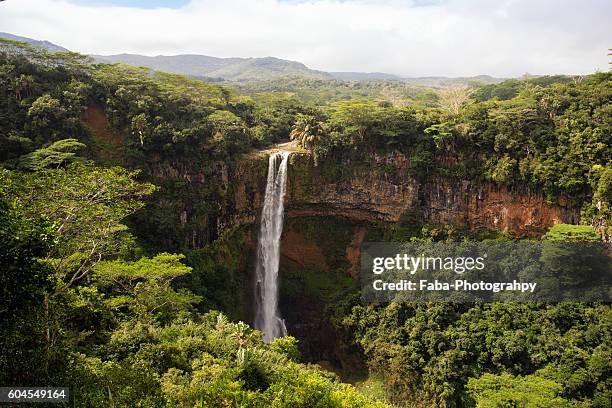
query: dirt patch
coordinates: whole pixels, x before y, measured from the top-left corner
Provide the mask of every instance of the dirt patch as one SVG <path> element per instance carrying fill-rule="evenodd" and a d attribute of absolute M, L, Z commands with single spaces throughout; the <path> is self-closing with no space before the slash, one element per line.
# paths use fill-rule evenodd
<path fill-rule="evenodd" d="M 271 155 L 271 154 L 283 151 L 292 153 L 295 152 L 305 153 L 306 152 L 303 148 L 299 147 L 296 141 L 294 141 L 279 143 L 271 146 L 265 149 L 259 150 L 254 150 L 248 153 L 244 156 L 248 158 L 267 157 Z"/>
<path fill-rule="evenodd" d="M 115 162 L 120 162 L 124 145 L 123 137 L 112 130 L 105 112 L 101 106 L 95 105 L 91 105 L 86 108 L 84 115 L 84 120 L 91 131 L 94 141 L 92 148 L 96 156 L 100 159 Z"/>
<path fill-rule="evenodd" d="M 327 269 L 325 257 L 320 247 L 312 243 L 307 243 L 304 237 L 301 233 L 291 230 L 289 230 L 283 235 L 281 243 L 281 255 L 302 267 L 313 267 Z"/>

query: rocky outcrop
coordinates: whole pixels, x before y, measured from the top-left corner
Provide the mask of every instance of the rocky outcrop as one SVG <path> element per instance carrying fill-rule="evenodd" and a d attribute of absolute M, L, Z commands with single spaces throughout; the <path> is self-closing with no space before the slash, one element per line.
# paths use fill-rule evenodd
<path fill-rule="evenodd" d="M 443 183 L 425 186 L 425 205 L 421 206 L 426 219 L 435 223 L 446 224 L 451 223 L 469 226 L 473 228 L 486 227 L 511 233 L 517 236 L 539 236 L 546 232 L 552 225 L 559 223 L 577 223 L 579 219 L 579 209 L 569 207 L 561 203 L 551 204 L 547 203 L 543 196 L 537 193 L 526 193 L 514 192 L 503 186 L 497 186 L 491 183 L 476 186 L 466 182 L 454 186 Z"/>
<path fill-rule="evenodd" d="M 454 182 L 438 178 L 423 182 L 410 175 L 408 159 L 402 154 L 373 155 L 368 163 L 333 163 L 325 162 L 315 166 L 311 156 L 303 153 L 294 153 L 290 159 L 289 176 L 286 203 L 287 217 L 320 216 L 340 216 L 358 220 L 396 222 L 409 211 L 418 214 L 424 222 L 465 225 L 471 228 L 487 227 L 511 233 L 517 236 L 540 236 L 554 223 L 575 223 L 579 221 L 579 210 L 569 206 L 562 200 L 551 204 L 538 192 L 513 190 L 491 183 L 477 183 L 468 181 Z M 265 184 L 266 156 L 251 156 L 237 166 L 230 178 L 234 189 L 232 211 L 226 219 L 227 225 L 255 222 L 261 208 Z"/>

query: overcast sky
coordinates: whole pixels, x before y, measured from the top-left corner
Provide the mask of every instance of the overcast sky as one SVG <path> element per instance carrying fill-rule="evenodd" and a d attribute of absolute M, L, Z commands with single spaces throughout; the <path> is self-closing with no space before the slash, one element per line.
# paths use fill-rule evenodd
<path fill-rule="evenodd" d="M 38 39 L 44 39 L 78 52 L 101 54 L 134 53 L 149 55 L 201 54 L 222 57 L 256 57 L 271 56 L 303 62 L 310 68 L 328 71 L 386 72 L 404 76 L 467 76 L 486 74 L 503 77 L 519 76 L 524 73 L 538 74 L 559 73 L 576 74 L 609 70 L 607 49 L 612 47 L 612 1 L 608 0 L 341 0 L 181 0 L 173 1 L 151 0 L 7 0 L 0 3 L 0 31 Z"/>

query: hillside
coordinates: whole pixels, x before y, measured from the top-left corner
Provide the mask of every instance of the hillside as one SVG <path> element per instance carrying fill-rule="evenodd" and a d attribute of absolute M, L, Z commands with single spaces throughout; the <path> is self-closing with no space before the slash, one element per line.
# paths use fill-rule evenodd
<path fill-rule="evenodd" d="M 134 54 L 118 54 L 108 56 L 94 55 L 95 59 L 100 62 L 111 63 L 122 63 L 135 66 L 142 66 L 161 71 L 180 73 L 192 76 L 200 76 L 202 75 L 209 76 L 208 73 L 239 62 L 239 58 L 221 58 L 199 55 L 191 55 L 161 56 L 152 57 Z"/>
<path fill-rule="evenodd" d="M 301 63 L 272 57 L 256 58 L 220 58 L 202 55 L 183 55 L 165 56 L 161 55 L 152 57 L 133 54 L 119 54 L 106 56 L 94 55 L 95 59 L 100 62 L 113 63 L 123 63 L 131 65 L 148 67 L 155 70 L 175 73 L 197 77 L 218 78 L 229 81 L 244 81 L 277 79 L 284 77 L 298 77 L 316 79 L 328 79 L 332 77 L 328 74 L 323 72 L 310 69 Z"/>
<path fill-rule="evenodd" d="M 327 79 L 331 76 L 324 72 L 310 69 L 303 64 L 298 62 L 285 60 L 273 57 L 266 57 L 264 58 L 255 58 L 239 59 L 239 63 L 230 64 L 208 73 L 209 76 L 216 77 L 220 77 L 228 80 L 241 81 L 269 79 L 287 77 L 298 77 L 316 79 Z"/>
<path fill-rule="evenodd" d="M 0 38 L 5 38 L 10 40 L 24 42 L 29 44 L 35 47 L 45 49 L 49 51 L 56 52 L 66 52 L 70 50 L 45 40 L 37 40 L 29 38 L 11 34 L 10 33 L 0 32 Z"/>

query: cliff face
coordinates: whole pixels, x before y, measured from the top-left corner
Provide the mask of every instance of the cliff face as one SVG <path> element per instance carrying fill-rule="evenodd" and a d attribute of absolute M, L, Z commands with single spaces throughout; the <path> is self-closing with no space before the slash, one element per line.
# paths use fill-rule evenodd
<path fill-rule="evenodd" d="M 485 227 L 499 230 L 519 236 L 540 236 L 554 223 L 576 223 L 579 219 L 579 209 L 569 207 L 561 200 L 554 204 L 549 204 L 540 193 L 511 191 L 507 188 L 489 183 L 476 184 L 466 181 L 455 183 L 435 178 L 423 184 L 408 174 L 408 160 L 401 154 L 373 155 L 368 163 L 325 163 L 315 166 L 311 156 L 295 152 L 290 158 L 289 176 L 286 200 L 286 217 L 323 216 L 340 216 L 355 220 L 397 222 L 408 210 L 417 213 L 423 221 L 432 223 L 465 225 L 471 228 Z M 255 222 L 262 206 L 267 167 L 260 163 L 267 163 L 267 156 L 256 156 L 247 159 L 236 167 L 230 177 L 230 185 L 234 184 L 231 213 L 226 218 L 226 225 Z"/>

